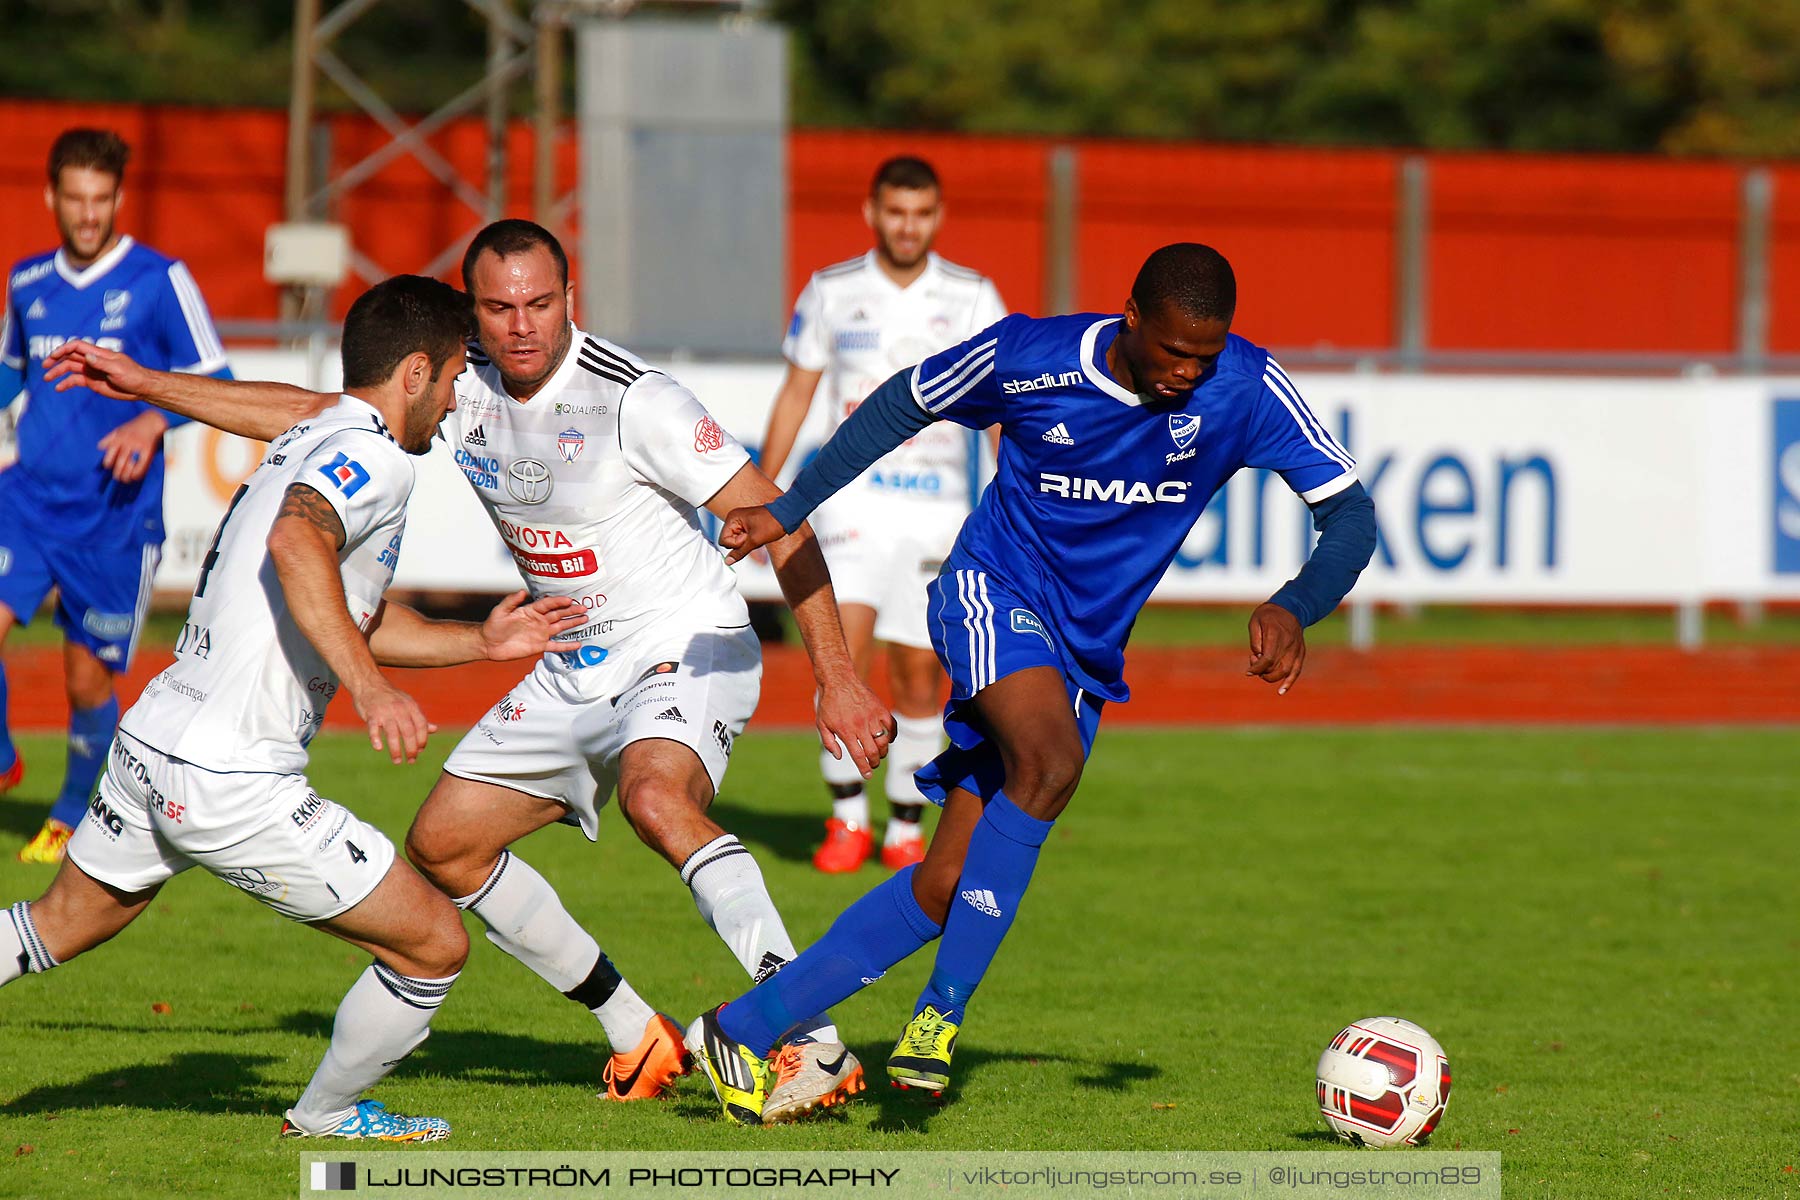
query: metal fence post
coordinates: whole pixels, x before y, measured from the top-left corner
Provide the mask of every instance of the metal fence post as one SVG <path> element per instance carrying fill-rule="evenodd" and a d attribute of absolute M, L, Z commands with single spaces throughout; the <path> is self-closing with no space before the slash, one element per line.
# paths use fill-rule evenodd
<path fill-rule="evenodd" d="M 1429 221 L 1429 164 L 1423 156 L 1409 155 L 1400 164 L 1395 233 L 1395 330 L 1402 370 L 1420 371 L 1428 345 L 1429 277 L 1428 249 Z"/>
<path fill-rule="evenodd" d="M 1044 313 L 1051 315 L 1073 312 L 1075 308 L 1078 201 L 1078 151 L 1072 144 L 1060 143 L 1051 147 L 1048 156 L 1045 225 Z"/>
<path fill-rule="evenodd" d="M 1748 375 L 1765 370 L 1768 347 L 1769 301 L 1768 249 L 1774 186 L 1770 172 L 1764 166 L 1745 170 L 1741 180 L 1736 320 L 1737 350 L 1741 370 Z"/>

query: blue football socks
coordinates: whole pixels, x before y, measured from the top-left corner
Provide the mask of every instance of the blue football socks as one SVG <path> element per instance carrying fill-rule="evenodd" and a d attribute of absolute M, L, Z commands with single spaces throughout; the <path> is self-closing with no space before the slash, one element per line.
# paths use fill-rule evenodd
<path fill-rule="evenodd" d="M 60 792 L 51 810 L 50 817 L 72 827 L 79 825 L 106 758 L 119 718 L 119 705 L 115 695 L 96 708 L 72 711 L 70 718 L 66 775 Z"/>
<path fill-rule="evenodd" d="M 930 1005 L 958 1025 L 963 1021 L 964 1010 L 989 967 L 1013 921 L 1036 864 L 1041 846 L 1055 823 L 1028 816 L 1000 791 L 984 807 L 982 818 L 971 835 L 956 896 L 950 906 L 932 974 L 914 1009 L 915 1014 Z"/>
<path fill-rule="evenodd" d="M 768 980 L 725 1007 L 718 1017 L 721 1031 L 764 1058 L 792 1027 L 846 999 L 939 935 L 941 928 L 922 911 L 911 889 L 915 867 L 907 867 L 864 895 L 838 917 L 825 934 Z"/>

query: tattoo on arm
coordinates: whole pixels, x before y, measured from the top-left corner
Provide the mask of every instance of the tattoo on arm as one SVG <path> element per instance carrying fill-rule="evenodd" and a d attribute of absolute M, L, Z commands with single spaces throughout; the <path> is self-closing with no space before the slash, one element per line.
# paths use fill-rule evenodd
<path fill-rule="evenodd" d="M 276 519 L 290 516 L 299 518 L 313 525 L 331 537 L 335 548 L 342 549 L 347 541 L 346 532 L 335 509 L 316 489 L 305 483 L 293 483 L 287 488 Z"/>

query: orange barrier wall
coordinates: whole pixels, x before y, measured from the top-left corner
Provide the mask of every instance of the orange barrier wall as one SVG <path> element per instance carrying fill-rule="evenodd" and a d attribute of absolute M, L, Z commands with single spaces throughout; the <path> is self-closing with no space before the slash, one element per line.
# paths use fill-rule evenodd
<path fill-rule="evenodd" d="M 1430 154 L 1426 340 L 1436 349 L 1728 353 L 1735 348 L 1742 164 L 1608 156 Z M 1078 210 L 1073 274 L 1078 308 L 1116 309 L 1144 252 L 1170 239 L 1211 241 L 1232 257 L 1240 273 L 1240 329 L 1278 347 L 1384 348 L 1397 340 L 1395 235 L 1402 153 L 1087 140 L 1076 142 Z M 219 318 L 272 318 L 277 294 L 260 276 L 263 230 L 282 215 L 285 115 L 274 111 L 60 103 L 0 100 L 0 258 L 9 261 L 49 245 L 53 235 L 42 205 L 43 155 L 58 129 L 79 123 L 111 125 L 135 146 L 124 228 L 190 264 Z M 869 242 L 858 209 L 875 163 L 894 152 L 930 157 L 945 180 L 948 215 L 940 250 L 995 277 L 1012 308 L 1039 313 L 1045 297 L 1050 139 L 836 131 L 795 131 L 790 140 L 789 300 L 812 269 L 862 252 Z M 342 201 L 335 215 L 352 227 L 357 246 L 383 271 L 412 270 L 481 223 L 414 159 L 403 155 Z M 1777 164 L 1769 250 L 1769 350 L 1800 354 L 1800 166 Z M 482 125 L 473 119 L 450 123 L 431 144 L 467 177 L 481 177 L 486 149 Z M 365 118 L 339 115 L 328 122 L 333 162 L 340 171 L 380 145 L 385 136 Z M 510 211 L 528 213 L 533 135 L 521 122 L 508 137 Z M 558 145 L 559 190 L 571 188 L 576 175 L 576 140 L 564 135 Z M 360 286 L 353 283 L 334 298 L 337 313 Z"/>

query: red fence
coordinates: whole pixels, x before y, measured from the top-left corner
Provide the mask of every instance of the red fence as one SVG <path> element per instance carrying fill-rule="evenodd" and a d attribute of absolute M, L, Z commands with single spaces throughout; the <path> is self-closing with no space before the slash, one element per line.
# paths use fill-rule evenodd
<path fill-rule="evenodd" d="M 1425 331 L 1432 349 L 1729 353 L 1736 347 L 1743 164 L 1624 157 L 1432 154 L 1423 156 L 1427 171 Z M 1385 348 L 1395 344 L 1401 153 L 1088 140 L 1069 143 L 1076 150 L 1075 300 L 1082 309 L 1116 309 L 1143 254 L 1170 240 L 1207 240 L 1231 257 L 1240 274 L 1240 328 L 1262 342 L 1285 347 Z M 53 235 L 42 206 L 43 155 L 58 129 L 81 122 L 117 127 L 135 147 L 124 227 L 190 263 L 218 317 L 273 318 L 277 294 L 261 278 L 262 231 L 281 216 L 285 118 L 280 112 L 0 101 L 0 259 L 8 261 L 48 245 Z M 1034 313 L 1044 308 L 1052 140 L 797 130 L 789 141 L 789 296 L 810 270 L 867 248 L 858 208 L 873 166 L 902 150 L 930 157 L 945 180 L 948 215 L 940 250 L 995 277 L 1011 307 Z M 343 200 L 335 216 L 351 226 L 359 249 L 388 271 L 415 269 L 480 221 L 405 156 Z M 1800 354 L 1800 166 L 1777 165 L 1768 243 L 1770 352 Z M 432 143 L 471 178 L 479 178 L 486 154 L 482 126 L 471 120 L 450 124 Z M 365 118 L 342 116 L 330 121 L 331 154 L 341 169 L 381 144 L 383 135 Z M 530 190 L 532 134 L 521 124 L 510 134 L 509 189 L 522 216 Z M 573 137 L 557 147 L 562 189 L 571 186 L 577 170 Z"/>

